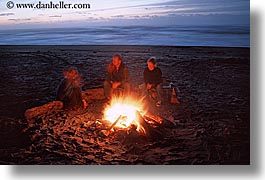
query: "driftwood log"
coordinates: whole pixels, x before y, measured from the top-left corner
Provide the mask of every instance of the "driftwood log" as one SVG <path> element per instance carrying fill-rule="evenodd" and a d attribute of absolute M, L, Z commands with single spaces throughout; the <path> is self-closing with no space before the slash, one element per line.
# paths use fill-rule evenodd
<path fill-rule="evenodd" d="M 43 105 L 28 109 L 25 111 L 24 116 L 27 120 L 29 120 L 35 117 L 43 115 L 43 114 L 58 110 L 62 109 L 63 107 L 63 103 L 60 101 L 52 101 Z M 96 88 L 94 89 L 88 89 L 82 92 L 82 99 L 84 99 L 88 104 L 92 103 L 96 100 L 100 100 L 99 101 L 104 99 L 104 93 L 103 88 Z"/>
<path fill-rule="evenodd" d="M 152 139 L 161 138 L 163 136 L 161 132 L 152 127 L 149 123 L 147 123 L 143 116 L 137 111 L 136 110 L 138 121 L 139 119 L 139 122 L 144 129 L 145 131 L 145 133 L 148 139 Z"/>
<path fill-rule="evenodd" d="M 50 102 L 41 106 L 36 107 L 26 110 L 24 114 L 25 118 L 28 120 L 43 114 L 52 110 L 59 110 L 63 108 L 63 103 L 60 101 L 54 101 Z"/>

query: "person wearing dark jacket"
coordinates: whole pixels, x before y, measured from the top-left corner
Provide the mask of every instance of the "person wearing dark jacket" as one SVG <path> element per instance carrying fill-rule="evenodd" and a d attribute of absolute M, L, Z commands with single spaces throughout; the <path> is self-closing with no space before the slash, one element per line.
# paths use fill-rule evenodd
<path fill-rule="evenodd" d="M 57 95 L 56 99 L 63 102 L 63 108 L 66 109 L 77 109 L 81 108 L 86 107 L 86 103 L 85 100 L 82 100 L 81 89 L 81 83 L 80 76 L 77 69 L 74 67 L 67 67 L 63 72 L 64 78 L 61 82 L 57 90 Z"/>
<path fill-rule="evenodd" d="M 121 56 L 119 54 L 115 54 L 112 59 L 112 61 L 108 66 L 107 71 L 107 75 L 106 79 L 104 83 L 104 94 L 106 98 L 110 99 L 113 91 L 114 89 L 121 88 L 125 90 L 125 92 L 128 92 L 130 88 L 130 86 L 128 82 L 129 76 L 128 70 L 127 66 L 123 63 Z"/>
<path fill-rule="evenodd" d="M 162 77 L 162 72 L 160 68 L 156 66 L 156 58 L 154 57 L 150 57 L 147 62 L 147 66 L 144 71 L 143 75 L 144 75 L 145 88 L 145 92 L 148 93 L 151 89 L 155 89 L 157 93 L 157 100 L 156 105 L 159 106 L 161 105 L 161 83 L 163 82 Z"/>

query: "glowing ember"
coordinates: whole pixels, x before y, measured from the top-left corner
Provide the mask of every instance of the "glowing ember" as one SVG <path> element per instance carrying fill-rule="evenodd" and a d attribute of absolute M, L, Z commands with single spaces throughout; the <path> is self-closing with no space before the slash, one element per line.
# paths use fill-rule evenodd
<path fill-rule="evenodd" d="M 123 128 L 127 128 L 131 126 L 130 125 L 134 124 L 137 128 L 137 131 L 142 132 L 140 131 L 144 132 L 144 130 L 138 120 L 137 115 L 137 111 L 143 114 L 142 105 L 141 101 L 137 101 L 135 100 L 131 97 L 126 97 L 128 98 L 113 98 L 109 106 L 105 109 L 104 114 L 104 119 L 110 121 L 111 123 L 115 123 L 115 122 L 119 117 L 119 119 L 115 127 Z"/>

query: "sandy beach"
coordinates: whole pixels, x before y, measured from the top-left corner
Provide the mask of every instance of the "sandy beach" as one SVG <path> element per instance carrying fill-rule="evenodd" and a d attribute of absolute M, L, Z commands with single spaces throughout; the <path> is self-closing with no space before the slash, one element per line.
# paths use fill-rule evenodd
<path fill-rule="evenodd" d="M 222 47 L 185 47 L 163 46 L 0 46 L 0 70 L 1 74 L 0 107 L 0 164 L 186 164 L 250 164 L 250 48 Z M 156 56 L 160 67 L 163 73 L 163 80 L 165 85 L 172 81 L 180 91 L 178 95 L 181 104 L 171 104 L 165 99 L 161 107 L 149 110 L 151 113 L 170 121 L 175 126 L 166 126 L 161 129 L 163 136 L 147 140 L 140 138 L 124 142 L 124 135 L 113 135 L 109 137 L 101 136 L 96 119 L 100 118 L 105 102 L 100 95 L 106 73 L 106 67 L 115 53 L 120 53 L 129 69 L 131 86 L 135 87 L 143 82 L 142 74 L 147 60 L 150 56 Z M 62 70 L 69 65 L 76 66 L 82 75 L 84 95 L 88 102 L 88 110 L 81 114 L 76 115 L 59 110 L 50 110 L 46 113 L 30 120 L 25 119 L 24 114 L 26 110 L 49 103 L 55 99 L 56 90 L 62 78 Z"/>

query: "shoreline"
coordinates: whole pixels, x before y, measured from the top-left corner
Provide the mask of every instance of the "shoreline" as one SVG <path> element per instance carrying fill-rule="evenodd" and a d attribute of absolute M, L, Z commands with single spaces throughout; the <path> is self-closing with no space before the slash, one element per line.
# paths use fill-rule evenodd
<path fill-rule="evenodd" d="M 189 46 L 171 45 L 125 45 L 110 45 L 112 44 L 106 45 L 51 45 L 53 44 L 49 45 L 20 45 L 0 44 L 0 47 L 20 46 L 23 47 L 23 46 L 28 47 L 32 46 L 33 47 L 38 47 L 58 46 L 67 47 L 71 46 L 76 47 L 80 46 L 81 47 L 107 47 L 105 46 L 112 47 L 157 47 L 174 48 L 222 48 L 237 48 L 250 49 L 250 47 L 248 46 Z"/>

